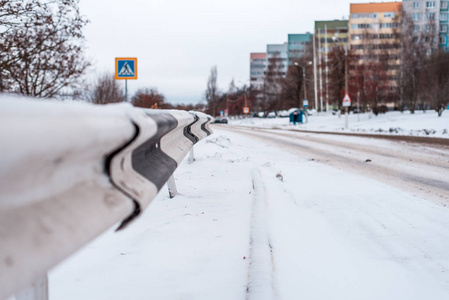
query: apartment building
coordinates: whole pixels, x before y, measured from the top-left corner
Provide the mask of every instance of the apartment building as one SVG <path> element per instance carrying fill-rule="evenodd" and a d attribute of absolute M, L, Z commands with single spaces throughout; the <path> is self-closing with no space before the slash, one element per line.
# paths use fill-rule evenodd
<path fill-rule="evenodd" d="M 266 53 L 250 53 L 250 85 L 253 90 L 262 90 L 264 81 L 264 72 L 266 67 L 267 55 Z"/>
<path fill-rule="evenodd" d="M 281 44 L 268 44 L 266 49 L 267 51 L 267 61 L 266 72 L 272 72 L 274 77 L 285 77 L 287 72 L 288 66 L 288 43 Z"/>
<path fill-rule="evenodd" d="M 351 49 L 358 59 L 358 63 L 379 62 L 387 64 L 388 86 L 392 91 L 397 83 L 398 75 L 400 64 L 400 39 L 402 6 L 401 2 L 385 2 L 383 3 L 374 3 L 350 4 L 350 15 L 348 24 L 349 28 L 349 44 Z"/>
<path fill-rule="evenodd" d="M 304 34 L 288 34 L 288 43 L 287 48 L 288 54 L 287 52 L 288 58 L 288 65 L 292 65 L 293 61 L 302 57 L 305 55 L 307 47 L 311 47 L 312 39 L 313 35 L 310 33 L 306 33 Z"/>
<path fill-rule="evenodd" d="M 325 20 L 323 21 L 315 21 L 315 29 L 316 43 L 317 55 L 321 55 L 326 61 L 328 53 L 333 46 L 347 46 L 348 40 L 348 20 Z"/>
<path fill-rule="evenodd" d="M 448 51 L 449 31 L 449 1 L 445 0 L 403 0 L 403 11 L 414 21 L 414 31 L 417 36 L 423 34 L 433 33 L 432 41 L 430 41 L 431 46 L 428 53 L 430 54 L 433 49 L 439 48 Z"/>
<path fill-rule="evenodd" d="M 447 53 L 449 50 L 449 1 L 440 1 L 439 6 L 440 13 L 439 20 L 439 26 L 437 27 L 439 31 L 439 37 L 438 41 L 440 49 L 444 49 Z"/>
<path fill-rule="evenodd" d="M 330 100 L 329 91 L 329 75 L 330 71 L 327 63 L 329 54 L 333 47 L 340 46 L 348 48 L 348 20 L 323 20 L 319 21 L 315 21 L 315 26 L 314 30 L 315 36 L 315 55 L 316 67 L 314 68 L 315 76 L 315 87 L 316 93 L 315 97 L 316 101 L 320 100 L 320 104 L 321 110 L 329 110 L 329 104 Z M 315 104 L 318 108 L 318 103 Z"/>

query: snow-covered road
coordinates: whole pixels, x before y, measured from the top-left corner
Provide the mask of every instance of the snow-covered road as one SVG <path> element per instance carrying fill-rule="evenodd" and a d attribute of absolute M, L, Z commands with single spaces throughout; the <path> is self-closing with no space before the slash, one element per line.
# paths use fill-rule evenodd
<path fill-rule="evenodd" d="M 138 220 L 123 232 L 109 231 L 50 273 L 50 295 L 53 299 L 342 299 L 447 299 L 449 295 L 449 208 L 445 205 L 449 195 L 445 186 L 448 160 L 446 151 L 424 147 L 417 148 L 410 163 L 397 157 L 411 149 L 409 145 L 393 145 L 388 142 L 354 140 L 352 150 L 341 144 L 340 138 L 329 138 L 326 143 L 316 141 L 312 135 L 299 144 L 295 136 L 275 136 L 262 132 L 247 134 L 224 127 L 214 127 L 215 134 L 196 146 L 195 154 L 197 159 L 193 164 L 183 163 L 175 173 L 180 195 L 171 200 L 163 191 Z M 436 190 L 432 185 L 441 185 L 437 193 L 415 193 L 416 189 L 401 189 L 401 179 L 395 180 L 396 173 L 415 172 L 419 178 L 431 178 L 429 190 Z M 389 165 L 388 180 L 381 179 L 382 164 Z M 384 152 L 366 150 L 382 148 Z M 441 160 L 443 165 L 433 164 Z"/>
<path fill-rule="evenodd" d="M 449 204 L 449 155 L 449 145 L 431 145 L 383 140 L 374 138 L 362 138 L 353 136 L 316 134 L 303 132 L 237 127 L 231 127 L 226 129 L 242 133 L 252 138 L 257 138 L 268 143 L 273 143 L 280 149 L 299 155 L 308 157 L 312 160 L 317 160 L 322 163 L 375 179 L 421 196 L 440 202 Z"/>

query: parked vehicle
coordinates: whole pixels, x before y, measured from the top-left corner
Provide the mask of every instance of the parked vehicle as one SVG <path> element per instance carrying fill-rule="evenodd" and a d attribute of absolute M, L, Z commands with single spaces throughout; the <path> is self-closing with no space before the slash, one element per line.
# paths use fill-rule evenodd
<path fill-rule="evenodd" d="M 307 115 L 310 116 L 311 116 L 317 113 L 316 109 L 307 109 Z"/>
<path fill-rule="evenodd" d="M 224 117 L 216 117 L 213 123 L 226 124 L 228 124 L 228 119 Z"/>
<path fill-rule="evenodd" d="M 280 110 L 282 111 L 278 111 L 278 117 L 289 117 L 289 114 L 287 110 Z"/>

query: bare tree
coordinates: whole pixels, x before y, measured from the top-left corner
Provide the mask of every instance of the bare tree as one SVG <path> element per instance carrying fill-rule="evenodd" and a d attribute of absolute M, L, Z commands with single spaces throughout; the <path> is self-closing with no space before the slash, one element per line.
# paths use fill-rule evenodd
<path fill-rule="evenodd" d="M 265 73 L 263 90 L 264 96 L 264 102 L 262 106 L 263 110 L 280 110 L 281 87 L 283 79 L 282 69 L 283 67 L 282 59 L 279 52 L 272 55 L 274 56 L 268 57 L 267 69 Z"/>
<path fill-rule="evenodd" d="M 331 106 L 339 109 L 341 108 L 342 100 L 345 94 L 345 62 L 346 56 L 344 47 L 336 45 L 331 48 L 331 50 L 328 55 L 329 73 L 329 98 Z"/>
<path fill-rule="evenodd" d="M 2 0 L 0 4 L 0 90 L 38 97 L 52 97 L 65 88 L 75 87 L 90 63 L 83 57 L 83 43 L 84 37 L 81 31 L 88 21 L 80 15 L 78 8 L 78 0 Z"/>
<path fill-rule="evenodd" d="M 218 107 L 218 101 L 219 99 L 217 81 L 217 67 L 213 66 L 211 69 L 207 84 L 207 88 L 205 93 L 205 97 L 207 101 L 208 105 L 208 112 L 214 116 L 216 116 L 216 110 Z"/>
<path fill-rule="evenodd" d="M 120 86 L 118 82 L 115 78 L 114 74 L 106 73 L 98 77 L 92 89 L 88 90 L 85 97 L 89 102 L 97 104 L 102 104 L 122 102 L 125 101 L 125 95 L 123 90 Z"/>
<path fill-rule="evenodd" d="M 285 110 L 294 107 L 301 107 L 305 94 L 309 99 L 314 92 L 313 79 L 313 68 L 309 66 L 313 60 L 313 50 L 310 42 L 305 48 L 305 52 L 303 57 L 291 59 L 286 75 L 281 81 L 281 89 L 279 109 Z M 304 93 L 304 77 L 305 79 L 306 93 Z M 306 74 L 302 74 L 304 70 Z"/>
<path fill-rule="evenodd" d="M 155 88 L 143 88 L 138 90 L 132 98 L 131 101 L 132 104 L 137 107 L 148 108 L 157 108 L 166 109 L 173 107 L 170 105 L 165 103 L 165 99 L 164 95 L 160 94 Z"/>
<path fill-rule="evenodd" d="M 360 44 L 354 46 L 357 54 L 353 59 L 358 61 L 351 64 L 352 71 L 351 73 L 352 77 L 350 89 L 350 94 L 353 99 L 359 97 L 359 100 L 362 104 L 362 109 L 371 109 L 376 115 L 380 112 L 385 112 L 386 108 L 386 103 L 392 99 L 391 90 L 390 86 L 395 84 L 394 65 L 389 65 L 390 60 L 394 57 L 389 55 L 393 53 L 399 48 L 398 44 L 394 42 L 396 35 L 392 33 L 381 33 L 366 30 L 355 38 L 361 40 Z M 387 41 L 393 39 L 393 43 Z"/>
<path fill-rule="evenodd" d="M 425 67 L 429 62 L 430 55 L 435 49 L 436 27 L 432 19 L 424 28 L 420 28 L 415 24 L 410 15 L 403 11 L 401 30 L 401 64 L 398 83 L 398 92 L 400 99 L 400 109 L 404 110 L 405 108 L 409 109 L 413 114 L 416 109 L 419 100 L 424 101 L 426 91 L 428 88 L 429 78 L 425 71 Z"/>
<path fill-rule="evenodd" d="M 288 109 L 293 107 L 297 107 L 300 102 L 300 96 L 302 88 L 303 82 L 302 70 L 300 66 L 290 65 L 285 78 L 282 82 L 281 95 L 281 100 L 282 98 L 280 109 Z"/>
<path fill-rule="evenodd" d="M 449 54 L 442 50 L 433 53 L 429 58 L 426 65 L 423 66 L 421 74 L 421 79 L 424 83 L 421 92 L 422 97 L 438 112 L 438 116 L 440 117 L 449 101 Z"/>

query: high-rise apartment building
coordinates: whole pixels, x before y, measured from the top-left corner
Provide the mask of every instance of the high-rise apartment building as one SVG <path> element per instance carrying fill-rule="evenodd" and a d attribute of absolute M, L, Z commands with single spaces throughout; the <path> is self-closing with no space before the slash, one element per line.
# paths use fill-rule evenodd
<path fill-rule="evenodd" d="M 357 58 L 359 63 L 380 62 L 386 66 L 386 70 L 388 77 L 388 87 L 393 90 L 397 83 L 398 75 L 400 64 L 400 56 L 401 46 L 400 39 L 402 6 L 400 2 L 385 2 L 383 3 L 374 3 L 350 4 L 349 33 L 349 44 L 351 49 Z"/>
<path fill-rule="evenodd" d="M 288 34 L 288 47 L 287 45 L 288 54 L 287 52 L 288 58 L 288 65 L 291 65 L 295 59 L 298 59 L 304 56 L 306 52 L 307 47 L 311 47 L 312 39 L 313 35 L 310 33 L 307 33 L 303 34 Z"/>
<path fill-rule="evenodd" d="M 431 50 L 439 48 L 448 51 L 449 29 L 449 1 L 445 0 L 403 0 L 403 10 L 411 19 L 414 23 L 415 34 L 418 36 L 424 34 L 433 33 L 433 41 L 430 42 L 431 46 L 429 50 L 430 55 Z"/>
<path fill-rule="evenodd" d="M 262 90 L 264 81 L 264 73 L 266 66 L 266 62 L 267 54 L 265 53 L 250 53 L 250 85 L 253 90 Z"/>
<path fill-rule="evenodd" d="M 267 44 L 267 63 L 266 70 L 273 73 L 271 74 L 275 77 L 285 77 L 288 67 L 288 43 L 281 44 Z"/>
<path fill-rule="evenodd" d="M 328 67 L 328 56 L 333 47 L 336 46 L 348 47 L 348 20 L 325 20 L 321 21 L 315 21 L 315 46 L 314 44 L 315 52 L 315 57 L 316 65 L 314 69 L 315 75 L 315 100 L 320 102 L 316 104 L 316 108 L 320 107 L 320 110 L 324 110 L 324 106 L 328 112 L 330 99 L 329 92 L 329 75 L 330 71 Z"/>
<path fill-rule="evenodd" d="M 439 48 L 444 49 L 447 53 L 449 50 L 449 1 L 440 1 L 439 9 L 440 11 L 439 25 L 437 28 L 439 31 L 439 38 L 438 40 L 439 44 Z"/>
<path fill-rule="evenodd" d="M 328 20 L 326 21 L 315 21 L 315 30 L 316 42 L 317 56 L 319 52 L 325 61 L 330 50 L 334 46 L 347 46 L 348 40 L 348 20 Z"/>

